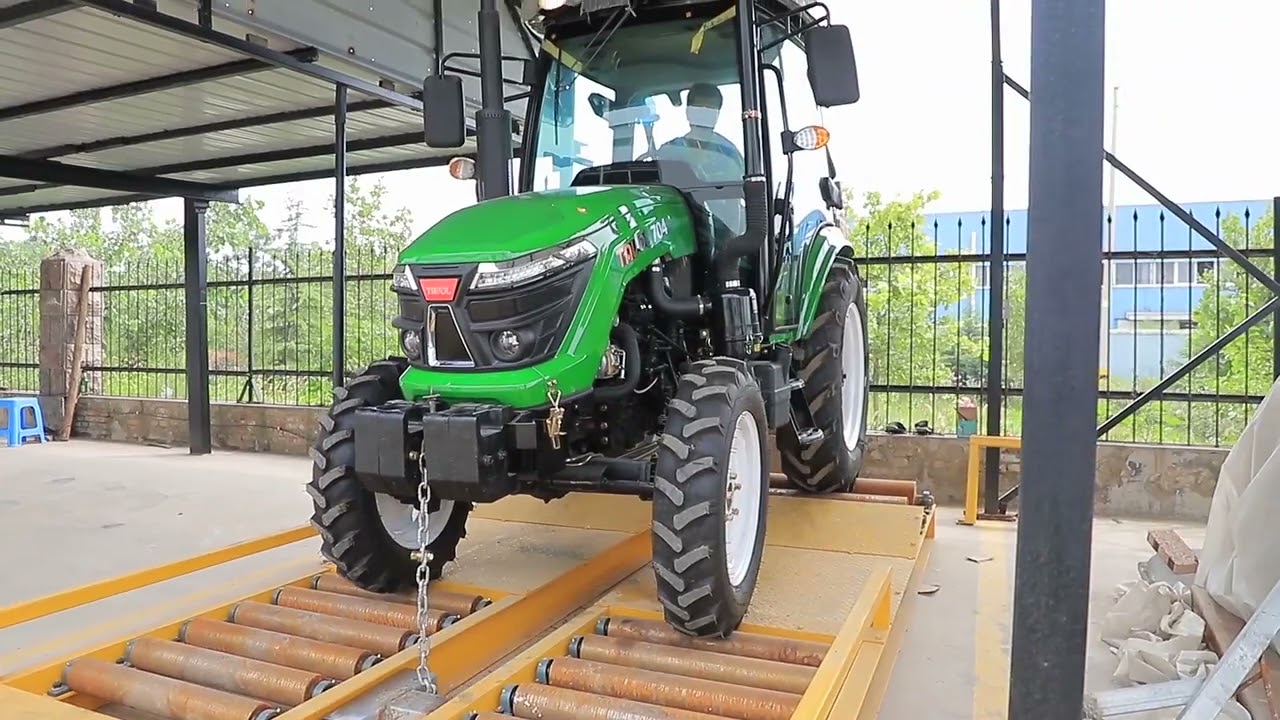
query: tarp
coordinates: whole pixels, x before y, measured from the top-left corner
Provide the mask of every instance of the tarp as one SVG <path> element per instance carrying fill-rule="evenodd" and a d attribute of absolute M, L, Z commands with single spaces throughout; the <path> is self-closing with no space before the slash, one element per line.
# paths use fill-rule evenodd
<path fill-rule="evenodd" d="M 1223 465 L 1211 505 L 1204 546 L 1200 553 L 1194 584 L 1205 588 L 1219 604 L 1246 621 L 1280 578 L 1280 420 L 1280 380 L 1271 388 Z"/>

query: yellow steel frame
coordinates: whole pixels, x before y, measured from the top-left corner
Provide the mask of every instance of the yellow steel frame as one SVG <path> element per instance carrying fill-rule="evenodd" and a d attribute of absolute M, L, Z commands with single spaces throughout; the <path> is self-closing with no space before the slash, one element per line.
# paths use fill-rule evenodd
<path fill-rule="evenodd" d="M 877 662 L 883 650 L 883 639 L 890 626 L 892 590 L 888 568 L 882 566 L 872 573 L 838 634 L 834 636 L 749 624 L 740 627 L 744 631 L 785 638 L 811 640 L 828 644 L 830 648 L 793 715 L 793 720 L 850 720 L 855 717 L 871 685 Z M 627 607 L 601 603 L 587 609 L 479 681 L 468 687 L 443 706 L 426 716 L 425 720 L 461 720 L 474 711 L 494 711 L 498 709 L 502 690 L 509 685 L 534 682 L 537 664 L 544 658 L 567 656 L 569 643 L 574 636 L 592 634 L 599 620 L 605 617 L 631 617 L 645 619 L 662 619 L 661 614 Z"/>
<path fill-rule="evenodd" d="M 0 609 L 0 630 L 15 625 L 172 579 L 234 560 L 313 537 L 317 533 L 309 526 L 301 526 L 293 529 L 226 547 L 189 558 L 96 582 Z"/>
<path fill-rule="evenodd" d="M 601 599 L 604 593 L 651 562 L 648 506 L 633 499 L 586 495 L 570 503 L 542 505 L 535 509 L 519 497 L 477 509 L 477 515 L 494 519 L 582 528 L 586 517 L 595 529 L 625 533 L 624 538 L 576 567 L 527 592 L 515 593 L 442 582 L 441 587 L 484 594 L 495 603 L 432 636 L 431 664 L 443 694 L 455 694 L 448 704 L 427 716 L 427 720 L 461 720 L 470 710 L 494 710 L 503 686 L 533 680 L 537 662 L 547 656 L 563 656 L 573 635 L 592 633 L 597 620 L 604 616 L 662 619 L 659 613 Z M 793 720 L 845 720 L 874 717 L 896 652 L 902 624 L 894 622 L 892 599 L 894 594 L 888 564 L 877 564 L 866 580 L 851 610 L 835 635 L 747 624 L 742 631 L 828 643 L 831 648 L 801 701 Z M 913 559 L 915 568 L 909 583 L 915 582 L 935 529 L 936 514 L 919 507 L 771 496 L 769 545 Z M 274 589 L 283 585 L 309 585 L 318 572 L 333 572 L 332 566 L 318 562 L 304 574 L 271 585 L 269 589 L 194 613 L 184 613 L 149 631 L 126 634 L 87 652 L 83 650 L 0 679 L 0 720 L 91 720 L 100 701 L 70 693 L 55 699 L 46 695 L 69 661 L 86 656 L 116 661 L 129 641 L 140 636 L 173 639 L 188 617 L 224 619 L 233 604 L 247 600 L 269 602 Z M 11 616 L 33 619 L 106 597 L 109 587 L 121 593 L 306 537 L 299 529 L 59 594 L 7 609 Z M 417 648 L 409 648 L 283 714 L 279 720 L 319 720 L 410 670 L 417 662 Z M 528 648 L 473 683 L 489 666 L 532 642 Z M 561 627 L 539 639 L 547 628 L 568 619 Z"/>
<path fill-rule="evenodd" d="M 646 532 L 629 536 L 573 569 L 522 595 L 493 589 L 441 582 L 439 588 L 479 593 L 496 601 L 470 617 L 433 635 L 432 669 L 436 672 L 442 693 L 453 691 L 497 660 L 536 637 L 542 630 L 596 599 L 602 592 L 649 563 L 652 537 Z M 79 713 L 99 707 L 102 701 L 70 692 L 54 699 L 45 694 L 60 679 L 66 663 L 86 656 L 114 662 L 123 655 L 127 643 L 140 636 L 174 640 L 183 624 L 191 618 L 225 619 L 233 605 L 246 601 L 270 602 L 276 588 L 283 586 L 309 586 L 316 574 L 333 571 L 332 566 L 318 562 L 304 574 L 272 585 L 266 590 L 190 614 L 145 632 L 130 632 L 89 651 L 78 651 L 53 661 L 0 678 L 0 720 L 22 720 L 37 717 L 55 720 L 102 716 Z M 325 693 L 282 714 L 279 720 L 318 720 L 417 663 L 417 648 L 409 648 L 383 661 Z"/>
<path fill-rule="evenodd" d="M 1021 449 L 1021 439 L 1017 437 L 974 435 L 970 437 L 966 478 L 965 507 L 963 517 L 958 523 L 965 525 L 972 525 L 977 523 L 979 499 L 981 450 L 986 448 Z"/>

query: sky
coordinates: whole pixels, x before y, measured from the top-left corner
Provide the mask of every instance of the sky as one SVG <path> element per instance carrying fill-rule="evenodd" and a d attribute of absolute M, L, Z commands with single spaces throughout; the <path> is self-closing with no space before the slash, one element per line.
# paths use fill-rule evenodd
<path fill-rule="evenodd" d="M 1265 0 L 1109 0 L 1107 9 L 1106 126 L 1104 141 L 1110 143 L 1113 87 L 1119 87 L 1117 156 L 1177 202 L 1252 200 L 1280 195 L 1280 141 L 1274 128 L 1280 105 L 1273 88 L 1280 52 L 1272 34 L 1280 24 L 1280 3 Z M 990 205 L 989 9 L 987 0 L 829 0 L 835 21 L 849 25 L 854 41 L 863 98 L 856 105 L 829 110 L 824 121 L 832 133 L 831 146 L 844 186 L 858 193 L 877 191 L 889 196 L 936 190 L 942 197 L 927 209 L 934 212 L 977 210 Z M 363 183 L 378 177 L 387 188 L 389 206 L 411 210 L 415 234 L 475 197 L 472 183 L 452 180 L 442 168 L 364 177 Z M 1006 208 L 1024 208 L 1027 203 L 1029 104 L 1006 89 Z M 242 196 L 264 199 L 269 225 L 281 221 L 289 196 L 303 200 L 317 235 L 331 228 L 327 209 L 334 183 L 324 180 L 243 191 Z M 1030 85 L 1030 0 L 1002 0 L 1005 71 L 1024 85 Z M 1115 195 L 1119 205 L 1153 203 L 1146 193 L 1118 175 Z M 181 200 L 157 201 L 165 216 L 180 218 Z"/>

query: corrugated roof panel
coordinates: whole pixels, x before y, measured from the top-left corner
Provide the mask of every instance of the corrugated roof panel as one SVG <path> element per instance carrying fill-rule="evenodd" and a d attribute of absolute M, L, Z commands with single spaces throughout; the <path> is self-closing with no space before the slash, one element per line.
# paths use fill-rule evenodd
<path fill-rule="evenodd" d="M 296 109 L 322 107 L 332 104 L 334 91 L 331 86 L 287 70 L 269 70 L 227 79 L 89 105 L 0 123 L 0 153 L 19 153 L 69 143 L 83 143 L 105 138 L 129 136 Z M 403 112 L 411 118 L 413 113 Z"/>
<path fill-rule="evenodd" d="M 206 44 L 193 42 L 126 20 L 91 10 L 82 9 L 64 12 L 4 29 L 0 40 L 0 108 L 31 101 L 224 63 L 240 59 L 235 53 Z"/>

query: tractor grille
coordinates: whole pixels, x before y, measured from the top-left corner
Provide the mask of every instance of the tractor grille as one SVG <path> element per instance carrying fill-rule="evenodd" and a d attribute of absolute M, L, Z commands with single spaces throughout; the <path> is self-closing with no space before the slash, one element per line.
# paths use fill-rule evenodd
<path fill-rule="evenodd" d="M 419 293 L 399 292 L 400 312 L 393 324 L 401 330 L 414 329 L 424 333 L 423 357 L 409 359 L 415 364 L 430 368 L 504 370 L 529 366 L 549 359 L 559 348 L 584 292 L 591 265 L 586 264 L 562 273 L 512 289 L 477 291 L 467 289 L 474 272 L 473 267 L 463 269 L 457 297 L 450 303 L 427 303 Z M 515 362 L 502 362 L 495 357 L 492 348 L 493 335 L 505 330 L 515 331 L 530 344 L 522 357 Z M 446 270 L 429 266 L 412 267 L 416 277 L 441 275 Z M 455 274 L 461 269 L 454 267 L 447 270 Z"/>

